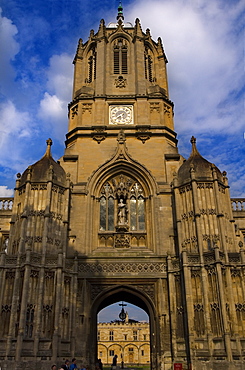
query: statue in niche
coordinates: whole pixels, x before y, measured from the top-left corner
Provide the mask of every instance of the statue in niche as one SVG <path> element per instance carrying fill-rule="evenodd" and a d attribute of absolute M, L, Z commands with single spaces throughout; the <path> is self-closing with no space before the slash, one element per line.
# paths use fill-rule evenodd
<path fill-rule="evenodd" d="M 127 205 L 124 203 L 122 198 L 120 198 L 118 205 L 118 225 L 126 225 L 127 223 L 127 215 L 128 211 L 127 209 Z"/>

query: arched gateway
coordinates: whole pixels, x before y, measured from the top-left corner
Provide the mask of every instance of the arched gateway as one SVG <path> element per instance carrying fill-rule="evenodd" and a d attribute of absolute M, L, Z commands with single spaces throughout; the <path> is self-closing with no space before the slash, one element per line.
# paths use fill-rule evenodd
<path fill-rule="evenodd" d="M 97 354 L 96 341 L 96 319 L 98 311 L 110 303 L 122 300 L 131 302 L 144 309 L 149 314 L 151 333 L 151 366 L 153 370 L 170 370 L 177 364 L 184 369 L 204 369 L 240 370 L 244 368 L 245 348 L 245 306 L 243 233 L 245 229 L 244 212 L 238 212 L 242 200 L 237 201 L 237 211 L 232 211 L 226 174 L 203 158 L 196 149 L 196 139 L 192 137 L 192 151 L 189 159 L 184 162 L 178 151 L 173 122 L 173 104 L 169 98 L 166 67 L 167 61 L 160 37 L 156 43 L 151 37 L 149 28 L 144 33 L 138 19 L 133 24 L 125 22 L 120 5 L 116 23 L 107 25 L 102 19 L 97 33 L 91 30 L 89 39 L 84 43 L 80 38 L 74 61 L 74 84 L 72 101 L 69 105 L 69 125 L 64 156 L 57 163 L 52 157 L 50 139 L 44 157 L 17 177 L 14 199 L 1 201 L 0 234 L 1 240 L 0 276 L 0 365 L 2 369 L 48 369 L 54 361 L 58 366 L 67 358 L 76 357 L 79 364 L 84 363 L 94 367 Z M 11 210 L 5 205 L 12 204 Z"/>
<path fill-rule="evenodd" d="M 93 305 L 91 311 L 91 320 L 92 324 L 91 337 L 91 342 L 94 342 L 93 350 L 91 352 L 93 357 L 97 355 L 97 315 L 99 311 L 108 306 L 121 300 L 126 300 L 130 303 L 135 305 L 142 309 L 148 314 L 150 323 L 150 351 L 151 355 L 150 357 L 153 369 L 155 368 L 157 363 L 156 359 L 157 347 L 156 339 L 158 324 L 157 320 L 156 311 L 152 300 L 148 294 L 142 290 L 141 292 L 133 286 L 127 285 L 121 285 L 111 288 L 109 287 L 98 296 Z"/>

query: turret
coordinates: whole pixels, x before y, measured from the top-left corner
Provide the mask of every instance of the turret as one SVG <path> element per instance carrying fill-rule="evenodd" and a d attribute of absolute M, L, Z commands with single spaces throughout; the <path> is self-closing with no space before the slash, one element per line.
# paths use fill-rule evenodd
<path fill-rule="evenodd" d="M 196 140 L 193 136 L 191 139 L 192 147 L 192 151 L 189 158 L 179 168 L 175 182 L 175 188 L 177 211 L 177 216 L 179 228 L 179 244 L 180 249 L 184 248 L 188 251 L 194 253 L 201 253 L 212 250 L 217 246 L 224 252 L 228 249 L 228 240 L 234 240 L 234 229 L 231 221 L 231 209 L 229 193 L 229 187 L 227 183 L 226 173 L 222 174 L 218 168 L 201 156 L 196 147 Z"/>
<path fill-rule="evenodd" d="M 67 217 L 67 209 L 68 205 L 66 191 L 69 186 L 66 174 L 63 168 L 52 158 L 51 150 L 52 140 L 48 138 L 46 152 L 42 158 L 34 164 L 30 166 L 23 172 L 22 176 L 18 175 L 18 179 L 16 183 L 15 198 L 15 205 L 12 218 L 10 233 L 10 245 L 9 252 L 13 254 L 25 252 L 28 245 L 31 250 L 36 252 L 47 253 L 56 253 L 58 249 L 62 247 L 62 240 L 66 227 L 64 222 Z"/>

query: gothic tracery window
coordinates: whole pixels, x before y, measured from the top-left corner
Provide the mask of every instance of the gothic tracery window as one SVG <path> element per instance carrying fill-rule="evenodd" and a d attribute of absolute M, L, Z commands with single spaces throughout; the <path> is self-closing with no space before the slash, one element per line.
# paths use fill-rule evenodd
<path fill-rule="evenodd" d="M 153 74 L 153 57 L 152 53 L 150 49 L 146 47 L 145 50 L 144 58 L 145 68 L 145 77 L 148 81 L 152 82 L 154 81 Z"/>
<path fill-rule="evenodd" d="M 7 335 L 9 330 L 10 317 L 11 313 L 12 303 L 12 297 L 14 285 L 15 273 L 11 271 L 7 271 L 9 272 L 6 272 L 6 279 L 4 285 L 3 283 L 4 288 L 2 300 L 2 302 L 0 314 L 0 333 L 1 337 L 3 337 Z"/>
<path fill-rule="evenodd" d="M 45 276 L 44 295 L 45 299 L 43 303 L 42 318 L 42 333 L 43 337 L 49 338 L 52 337 L 53 331 L 54 308 L 53 295 L 54 297 L 54 272 L 52 271 L 45 271 Z"/>
<path fill-rule="evenodd" d="M 126 231 L 130 230 L 133 231 L 141 231 L 145 230 L 145 195 L 142 187 L 138 181 L 123 175 L 119 175 L 104 183 L 101 189 L 100 198 L 100 231 L 117 231 L 118 229 Z"/>
<path fill-rule="evenodd" d="M 115 40 L 114 45 L 113 52 L 114 50 L 114 74 L 127 74 L 128 72 L 128 64 L 127 57 L 128 51 L 127 42 L 125 39 L 121 38 Z"/>
<path fill-rule="evenodd" d="M 34 317 L 35 309 L 35 305 L 31 304 L 27 304 L 26 317 L 25 333 L 25 337 L 28 338 L 32 338 L 33 333 Z"/>
<path fill-rule="evenodd" d="M 97 55 L 96 50 L 95 48 L 91 48 L 88 55 L 88 75 L 87 82 L 89 83 L 93 82 L 96 78 L 96 63 Z"/>

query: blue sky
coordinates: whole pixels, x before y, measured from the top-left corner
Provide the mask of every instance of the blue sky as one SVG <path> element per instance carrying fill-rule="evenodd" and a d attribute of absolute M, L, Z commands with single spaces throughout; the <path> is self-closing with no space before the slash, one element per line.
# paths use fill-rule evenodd
<path fill-rule="evenodd" d="M 243 0 L 134 0 L 123 0 L 125 20 L 133 23 L 136 17 L 140 18 L 143 30 L 150 28 L 154 40 L 161 36 L 169 62 L 168 69 L 170 96 L 175 105 L 175 129 L 178 134 L 179 150 L 184 157 L 188 157 L 191 149 L 189 140 L 192 135 L 196 136 L 198 149 L 203 156 L 223 170 L 227 171 L 232 197 L 245 197 L 244 131 L 244 24 L 245 6 Z M 45 151 L 47 138 L 51 136 L 54 144 L 52 148 L 53 155 L 56 160 L 63 154 L 65 135 L 67 131 L 67 105 L 71 99 L 73 68 L 72 62 L 79 38 L 87 40 L 91 27 L 97 32 L 100 19 L 104 18 L 106 23 L 116 20 L 118 1 L 114 0 L 93 1 L 87 0 L 0 0 L 0 29 L 0 196 L 11 196 L 15 183 L 16 174 L 23 171 L 29 165 L 39 160 Z"/>
<path fill-rule="evenodd" d="M 98 314 L 97 321 L 100 322 L 108 322 L 116 320 L 119 320 L 119 314 L 121 311 L 121 307 L 118 305 L 122 303 L 123 302 L 119 302 L 114 304 L 113 304 L 101 310 Z M 144 321 L 149 322 L 149 317 L 147 313 L 143 310 L 134 305 L 130 304 L 131 303 L 125 302 L 124 301 L 124 305 L 126 303 L 127 307 L 124 307 L 125 312 L 128 312 L 129 319 L 132 319 L 138 321 Z"/>

